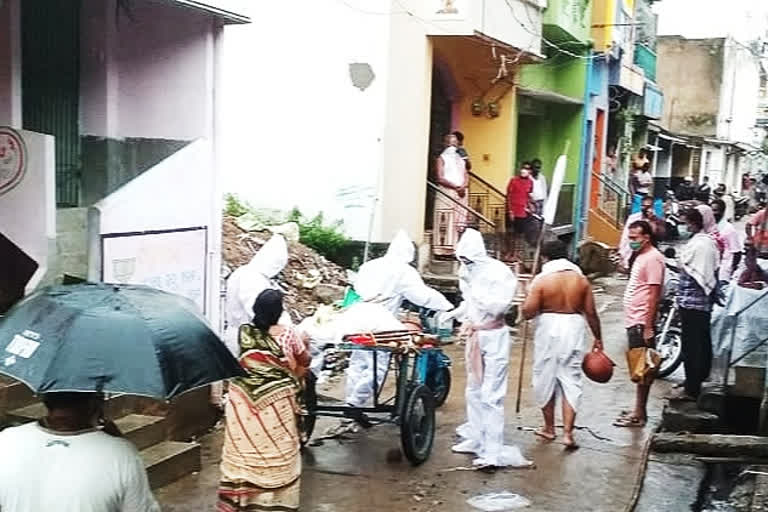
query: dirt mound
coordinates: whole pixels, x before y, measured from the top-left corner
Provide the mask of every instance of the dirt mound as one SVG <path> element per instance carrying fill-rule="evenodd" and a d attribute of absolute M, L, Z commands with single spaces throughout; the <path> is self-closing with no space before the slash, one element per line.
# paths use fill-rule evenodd
<path fill-rule="evenodd" d="M 300 243 L 289 242 L 289 260 L 285 269 L 278 275 L 278 281 L 285 292 L 285 305 L 295 323 L 313 314 L 319 300 L 315 292 L 317 287 L 312 285 L 311 281 L 318 281 L 324 285 L 344 287 L 348 284 L 345 270 L 308 247 Z M 249 262 L 253 256 L 272 235 L 269 231 L 246 232 L 237 225 L 234 217 L 225 216 L 223 220 L 222 233 L 222 250 L 223 264 L 227 267 L 223 270 L 224 278 L 237 268 Z"/>

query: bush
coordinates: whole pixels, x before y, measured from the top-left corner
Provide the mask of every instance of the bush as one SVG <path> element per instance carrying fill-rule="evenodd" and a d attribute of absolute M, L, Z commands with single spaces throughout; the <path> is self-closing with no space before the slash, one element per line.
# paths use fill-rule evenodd
<path fill-rule="evenodd" d="M 311 219 L 306 217 L 295 207 L 288 216 L 288 221 L 298 223 L 300 230 L 300 242 L 311 248 L 328 259 L 336 263 L 341 263 L 344 251 L 348 244 L 349 240 L 343 233 L 341 221 L 337 221 L 327 225 L 325 224 L 323 215 L 320 213 Z"/>
<path fill-rule="evenodd" d="M 253 207 L 248 203 L 241 200 L 234 194 L 226 193 L 224 197 L 225 204 L 224 207 L 224 214 L 231 216 L 238 217 L 247 213 L 253 210 Z"/>
<path fill-rule="evenodd" d="M 341 220 L 327 225 L 322 213 L 311 218 L 305 217 L 297 207 L 287 214 L 269 210 L 259 210 L 247 202 L 242 200 L 234 194 L 228 193 L 225 196 L 224 215 L 239 217 L 246 214 L 252 214 L 266 225 L 275 225 L 287 222 L 296 222 L 299 226 L 300 242 L 314 250 L 328 259 L 338 264 L 343 264 L 343 256 L 348 244 L 349 240 L 343 233 Z"/>

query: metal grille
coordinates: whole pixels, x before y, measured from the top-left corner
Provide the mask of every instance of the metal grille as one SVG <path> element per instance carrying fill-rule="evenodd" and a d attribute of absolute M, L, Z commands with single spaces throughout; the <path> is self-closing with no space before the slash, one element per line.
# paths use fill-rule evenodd
<path fill-rule="evenodd" d="M 79 83 L 80 49 L 79 36 L 80 0 L 25 0 L 22 4 L 22 91 L 23 125 L 25 129 L 55 136 L 57 205 L 62 206 L 77 206 L 79 202 L 81 155 L 79 128 Z"/>

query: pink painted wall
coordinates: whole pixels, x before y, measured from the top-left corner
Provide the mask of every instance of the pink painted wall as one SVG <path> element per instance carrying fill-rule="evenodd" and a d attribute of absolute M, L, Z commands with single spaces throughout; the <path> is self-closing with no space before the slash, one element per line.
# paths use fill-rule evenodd
<path fill-rule="evenodd" d="M 18 40 L 19 30 L 19 0 L 10 0 L 0 3 L 0 125 L 6 125 L 19 128 L 21 121 L 21 107 L 19 94 L 20 82 L 19 70 L 20 60 L 20 45 Z"/>
<path fill-rule="evenodd" d="M 132 10 L 133 21 L 123 14 L 116 25 L 114 0 L 83 0 L 82 16 L 81 81 L 81 121 L 83 134 L 116 137 L 136 137 L 190 140 L 211 135 L 213 106 L 213 43 L 215 23 L 211 17 L 193 10 L 147 0 L 136 1 Z"/>

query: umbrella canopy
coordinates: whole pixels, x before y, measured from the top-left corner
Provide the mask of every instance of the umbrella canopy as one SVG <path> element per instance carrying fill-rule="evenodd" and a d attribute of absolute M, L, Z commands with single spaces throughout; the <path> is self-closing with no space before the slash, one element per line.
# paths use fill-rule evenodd
<path fill-rule="evenodd" d="M 195 304 L 185 298 L 144 286 L 85 283 L 45 288 L 17 304 L 0 321 L 0 372 L 24 383 L 37 393 L 61 391 L 98 391 L 139 395 L 168 399 L 195 388 L 224 379 L 244 375 L 242 368 L 196 310 Z"/>

